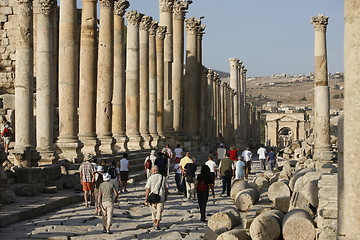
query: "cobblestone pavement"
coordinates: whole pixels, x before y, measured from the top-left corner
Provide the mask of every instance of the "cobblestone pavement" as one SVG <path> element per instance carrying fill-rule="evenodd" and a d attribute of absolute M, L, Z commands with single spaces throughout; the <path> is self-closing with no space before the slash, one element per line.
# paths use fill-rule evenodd
<path fill-rule="evenodd" d="M 112 235 L 102 233 L 101 217 L 95 215 L 93 207 L 87 208 L 81 203 L 71 205 L 35 218 L 30 219 L 0 228 L 0 239 L 86 239 L 121 239 L 125 240 L 132 239 L 201 239 L 205 231 L 206 223 L 200 221 L 200 215 L 197 200 L 193 200 L 189 202 L 183 198 L 183 195 L 176 194 L 176 187 L 173 172 L 168 179 L 170 194 L 163 213 L 163 219 L 160 224 L 161 230 L 154 230 L 152 224 L 150 208 L 143 205 L 145 189 L 145 181 L 137 182 L 128 188 L 130 192 L 119 195 L 119 203 L 115 206 L 112 230 Z M 234 206 L 233 201 L 229 198 L 220 196 L 221 192 L 221 181 L 217 178 L 215 189 L 215 198 L 210 197 L 208 202 L 207 209 L 208 215 L 214 214 L 223 208 L 229 206 Z M 256 162 L 254 165 L 259 166 Z"/>

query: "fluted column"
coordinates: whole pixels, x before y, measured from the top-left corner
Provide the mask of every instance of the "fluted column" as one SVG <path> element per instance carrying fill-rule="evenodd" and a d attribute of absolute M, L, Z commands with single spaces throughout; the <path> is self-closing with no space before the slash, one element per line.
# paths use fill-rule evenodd
<path fill-rule="evenodd" d="M 239 59 L 235 58 L 231 58 L 229 59 L 230 65 L 230 87 L 235 90 L 236 93 L 240 92 L 239 91 L 238 87 L 239 79 L 239 72 L 238 68 L 239 64 Z M 234 129 L 235 142 L 239 142 L 240 141 L 239 130 L 239 105 L 238 101 L 239 99 L 237 94 L 234 94 L 233 98 L 234 120 L 233 118 L 234 125 Z"/>
<path fill-rule="evenodd" d="M 239 140 L 237 143 L 237 147 L 242 149 L 246 147 L 247 147 L 247 117 L 246 96 L 246 71 L 247 71 L 242 64 L 243 63 L 239 63 L 239 92 L 239 112 Z"/>
<path fill-rule="evenodd" d="M 213 89 L 214 85 L 213 86 L 214 80 L 214 74 L 215 72 L 211 69 L 209 69 L 207 73 L 207 79 L 208 97 L 207 95 L 208 108 L 209 108 L 207 113 L 208 113 L 207 117 L 208 119 L 207 136 L 209 141 L 213 142 L 214 140 L 214 125 L 215 117 L 214 112 L 215 98 Z"/>
<path fill-rule="evenodd" d="M 173 51 L 173 22 L 172 18 L 173 6 L 174 0 L 159 0 L 160 18 L 159 25 L 166 26 L 166 33 L 164 41 L 164 124 L 164 132 L 166 137 L 170 138 L 174 130 L 173 127 L 173 112 L 172 87 L 172 73 Z"/>
<path fill-rule="evenodd" d="M 221 135 L 222 137 L 221 130 L 221 123 L 222 119 L 221 114 L 221 82 L 218 74 L 216 74 L 215 79 L 215 87 L 216 103 L 215 107 L 216 113 L 216 135 L 218 140 L 220 141 L 222 140 Z"/>
<path fill-rule="evenodd" d="M 323 15 L 319 15 L 311 18 L 311 22 L 315 29 L 315 66 L 314 73 L 315 77 L 314 86 L 314 129 L 315 133 L 314 154 L 313 159 L 322 162 L 327 162 L 332 160 L 332 151 L 330 141 L 330 117 L 329 113 L 330 109 L 330 104 L 328 80 L 326 45 L 326 30 L 328 22 L 328 17 Z"/>
<path fill-rule="evenodd" d="M 112 154 L 114 151 L 114 141 L 111 130 L 112 122 L 112 105 L 113 83 L 113 78 L 114 74 L 113 70 L 114 62 L 114 10 L 114 0 L 100 0 L 100 24 L 99 33 L 98 56 L 97 88 L 96 109 L 96 131 L 100 144 L 99 149 L 101 154 Z"/>
<path fill-rule="evenodd" d="M 160 145 L 161 144 L 161 140 L 165 137 L 164 134 L 164 79 L 164 40 L 166 32 L 166 27 L 164 26 L 158 26 L 157 32 L 156 35 L 156 51 L 157 73 L 157 131 L 160 137 L 158 144 Z"/>
<path fill-rule="evenodd" d="M 126 16 L 128 24 L 127 27 L 127 50 L 126 73 L 126 133 L 129 139 L 128 148 L 133 150 L 137 150 L 142 148 L 142 141 L 139 130 L 139 125 L 140 117 L 139 113 L 140 109 L 140 102 L 139 97 L 140 85 L 139 66 L 140 68 L 139 55 L 139 26 L 141 19 L 143 15 L 134 10 L 130 10 L 132 11 L 127 12 Z"/>
<path fill-rule="evenodd" d="M 18 2 L 17 15 L 17 35 L 16 56 L 15 79 L 15 107 L 16 111 L 15 118 L 15 127 L 16 131 L 15 136 L 15 141 L 14 152 L 26 153 L 26 150 L 34 147 L 33 104 L 33 93 L 34 89 L 33 82 L 34 81 L 33 70 L 34 47 L 33 42 L 33 15 L 32 0 L 23 0 Z M 27 154 L 24 158 L 23 167 L 31 167 L 31 155 Z"/>
<path fill-rule="evenodd" d="M 39 163 L 42 164 L 53 163 L 55 159 L 53 144 L 53 124 L 54 106 L 53 97 L 55 94 L 54 90 L 55 86 L 55 79 L 53 73 L 54 68 L 53 53 L 52 17 L 56 3 L 52 0 L 39 0 L 38 4 L 39 6 L 39 13 L 37 16 L 37 43 L 36 66 L 36 98 L 37 102 L 36 111 L 36 131 L 37 143 L 36 150 L 40 153 L 41 159 Z"/>
<path fill-rule="evenodd" d="M 150 148 L 151 137 L 149 133 L 149 31 L 153 18 L 148 16 L 143 16 L 140 23 L 140 31 L 139 35 L 140 41 L 140 47 L 139 51 L 140 57 L 140 113 L 140 133 L 143 139 L 143 148 Z"/>
<path fill-rule="evenodd" d="M 206 76 L 206 74 L 207 70 L 203 67 L 202 60 L 202 42 L 203 36 L 205 33 L 205 25 L 199 25 L 198 27 L 197 38 L 197 55 L 198 67 L 199 71 L 198 80 L 200 83 L 200 93 L 198 97 L 198 101 L 200 102 L 200 117 L 199 128 L 200 132 L 199 136 L 202 142 L 205 137 L 205 134 L 207 126 L 205 115 L 208 108 L 206 103 L 207 97 Z M 200 19 L 200 24 L 201 24 L 201 20 Z"/>
<path fill-rule="evenodd" d="M 125 46 L 125 38 L 124 15 L 126 10 L 130 5 L 128 1 L 124 0 L 117 0 L 114 4 L 114 82 L 113 89 L 112 112 L 112 130 L 113 136 L 116 141 L 114 148 L 116 152 L 126 150 L 127 137 L 125 133 L 126 132 L 125 97 L 125 55 L 126 51 Z"/>
<path fill-rule="evenodd" d="M 77 113 L 78 103 L 78 61 L 79 57 L 78 53 L 77 34 L 77 11 L 76 0 L 62 0 L 60 3 L 59 37 L 59 117 L 59 136 L 56 145 L 57 145 L 60 158 L 67 159 L 73 162 L 77 161 L 79 157 L 79 143 L 77 135 L 78 133 L 78 117 Z"/>
<path fill-rule="evenodd" d="M 98 148 L 99 143 L 96 137 L 96 96 L 97 74 L 97 18 L 96 14 L 97 12 L 97 0 L 82 0 L 81 32 L 80 37 L 80 49 L 79 82 L 79 138 L 82 145 L 81 151 L 83 155 L 91 154 L 96 155 L 100 152 Z"/>
<path fill-rule="evenodd" d="M 199 19 L 191 18 L 187 18 L 186 21 L 187 39 L 186 54 L 186 61 L 184 89 L 184 132 L 188 137 L 198 141 L 199 132 L 200 106 L 199 95 L 200 85 L 199 76 L 199 72 L 197 52 L 197 39 L 198 27 L 200 23 Z"/>
<path fill-rule="evenodd" d="M 184 66 L 184 24 L 185 14 L 189 6 L 189 2 L 181 0 L 182 1 L 175 1 L 173 7 L 173 52 L 172 75 L 172 87 L 173 109 L 174 109 L 173 116 L 173 127 L 176 134 L 181 134 L 182 130 L 182 124 L 183 106 L 182 97 L 183 91 L 182 84 L 183 86 Z"/>
<path fill-rule="evenodd" d="M 338 200 L 340 204 L 338 224 L 338 239 L 342 240 L 359 239 L 360 235 L 360 207 L 360 190 L 358 184 L 360 181 L 360 163 L 358 153 L 360 130 L 359 126 L 360 110 L 359 106 L 360 96 L 360 43 L 359 39 L 360 25 L 360 6 L 358 1 L 354 0 L 345 0 L 345 27 L 344 52 L 345 82 L 344 123 L 344 141 L 343 146 L 344 152 L 343 173 L 344 182 L 339 181 L 339 191 Z"/>
<path fill-rule="evenodd" d="M 219 110 L 220 116 L 220 130 L 223 141 L 226 140 L 225 131 L 226 113 L 225 95 L 225 88 L 226 84 L 224 82 L 220 82 L 220 112 Z"/>
<path fill-rule="evenodd" d="M 158 22 L 153 20 L 150 27 L 149 32 L 149 132 L 151 136 L 151 148 L 157 148 L 159 136 L 157 132 L 157 73 L 156 50 L 156 34 L 158 26 Z"/>

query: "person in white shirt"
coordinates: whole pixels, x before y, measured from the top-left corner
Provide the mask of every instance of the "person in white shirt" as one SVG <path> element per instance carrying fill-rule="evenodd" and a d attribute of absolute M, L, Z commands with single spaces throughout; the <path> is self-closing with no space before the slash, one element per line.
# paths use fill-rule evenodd
<path fill-rule="evenodd" d="M 174 150 L 175 156 L 175 162 L 179 161 L 177 160 L 181 161 L 180 160 L 183 156 L 183 150 L 180 146 L 180 144 L 177 144 L 177 146 Z"/>
<path fill-rule="evenodd" d="M 155 150 L 151 150 L 150 155 L 145 158 L 144 165 L 144 169 L 147 174 L 147 180 L 151 175 L 151 170 L 152 166 L 156 165 L 155 164 L 155 161 L 157 157 L 155 153 Z M 150 163 L 149 161 L 150 164 L 147 164 L 149 159 Z"/>
<path fill-rule="evenodd" d="M 266 170 L 266 156 L 267 152 L 263 145 L 261 145 L 261 146 L 257 151 L 258 157 L 259 155 L 260 165 L 263 170 Z"/>
<path fill-rule="evenodd" d="M 248 174 L 252 173 L 251 172 L 252 153 L 251 152 L 249 147 L 247 147 L 242 153 L 242 157 L 245 162 L 245 179 L 248 179 Z"/>
<path fill-rule="evenodd" d="M 168 144 L 164 147 L 166 148 L 167 160 L 167 176 L 171 175 L 170 174 L 170 169 L 171 161 L 173 158 L 173 153 L 171 149 L 169 144 Z"/>
<path fill-rule="evenodd" d="M 225 148 L 223 143 L 220 143 L 220 146 L 217 150 L 217 159 L 218 163 L 219 163 L 221 159 L 225 158 L 226 157 L 225 153 L 226 155 L 226 148 Z"/>
<path fill-rule="evenodd" d="M 127 187 L 127 182 L 129 177 L 129 173 L 130 165 L 128 158 L 127 160 L 128 154 L 124 152 L 123 157 L 120 161 L 120 183 L 121 187 L 123 187 L 125 193 L 128 192 Z M 122 190 L 121 191 L 122 193 Z"/>
<path fill-rule="evenodd" d="M 210 173 L 212 177 L 212 184 L 214 184 L 215 180 L 216 173 L 217 169 L 217 166 L 213 159 L 214 158 L 212 154 L 211 153 L 208 157 L 208 159 L 205 163 L 205 165 L 207 165 L 210 169 Z"/>

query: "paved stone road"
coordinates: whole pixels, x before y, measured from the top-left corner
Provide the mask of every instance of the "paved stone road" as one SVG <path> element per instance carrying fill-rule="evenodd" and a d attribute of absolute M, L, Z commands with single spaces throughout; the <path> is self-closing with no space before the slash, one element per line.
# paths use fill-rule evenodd
<path fill-rule="evenodd" d="M 134 239 L 201 239 L 205 231 L 206 223 L 201 222 L 197 201 L 195 200 L 188 202 L 182 196 L 177 194 L 174 178 L 173 172 L 168 180 L 170 188 L 170 195 L 168 200 L 165 205 L 165 209 L 163 215 L 163 219 L 160 224 L 161 230 L 153 230 L 150 209 L 143 205 L 145 181 L 137 182 L 133 185 L 129 187 L 129 193 L 119 195 L 119 201 L 114 211 L 114 216 L 112 229 L 114 234 L 110 235 L 102 233 L 101 217 L 95 216 L 93 208 L 85 208 L 82 203 L 76 204 L 65 207 L 57 211 L 51 212 L 45 215 L 0 228 L 0 239 L 70 239 L 121 239 L 125 240 Z M 234 206 L 232 200 L 228 198 L 220 196 L 221 190 L 221 181 L 217 178 L 215 190 L 216 198 L 210 197 L 208 202 L 207 211 L 209 215 L 213 214 L 227 206 Z M 258 165 L 255 162 L 256 170 Z"/>

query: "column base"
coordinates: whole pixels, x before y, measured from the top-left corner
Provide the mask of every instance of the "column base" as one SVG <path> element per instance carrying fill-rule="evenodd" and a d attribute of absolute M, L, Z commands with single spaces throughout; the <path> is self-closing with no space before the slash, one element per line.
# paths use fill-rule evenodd
<path fill-rule="evenodd" d="M 85 156 L 89 154 L 94 155 L 100 155 L 99 148 L 100 143 L 98 139 L 94 137 L 83 136 L 79 136 L 80 145 L 81 153 L 79 157 L 79 160 L 81 163 L 84 157 Z"/>
<path fill-rule="evenodd" d="M 78 140 L 70 139 L 60 139 L 55 143 L 56 149 L 56 151 L 59 156 L 60 159 L 66 159 L 73 163 L 81 162 L 79 160 L 80 153 L 81 155 L 80 149 L 80 145 Z"/>
<path fill-rule="evenodd" d="M 148 134 L 144 134 L 143 136 L 142 134 L 143 143 L 143 147 L 144 149 L 148 149 L 151 148 L 152 137 Z"/>
<path fill-rule="evenodd" d="M 131 136 L 128 136 L 129 140 L 127 146 L 129 150 L 139 150 L 143 149 L 143 144 L 142 137 L 139 135 L 135 135 Z"/>
<path fill-rule="evenodd" d="M 15 166 L 22 167 L 33 167 L 37 166 L 37 161 L 40 159 L 36 159 L 36 154 L 33 154 L 37 151 L 31 147 L 19 146 L 15 146 L 14 149 L 10 150 L 9 153 L 8 158 Z"/>
<path fill-rule="evenodd" d="M 39 159 L 38 164 L 39 166 L 52 164 L 56 163 L 59 157 L 58 156 L 56 152 L 52 150 L 37 150 L 38 154 L 39 158 L 40 156 L 40 161 Z"/>
<path fill-rule="evenodd" d="M 109 136 L 110 137 L 105 137 L 99 138 L 100 146 L 99 145 L 99 150 L 100 154 L 114 154 L 115 152 L 114 146 L 115 144 L 115 139 L 113 137 Z"/>
<path fill-rule="evenodd" d="M 314 150 L 314 154 L 313 159 L 316 161 L 323 163 L 331 163 L 334 158 L 334 154 L 331 148 L 315 148 Z"/>
<path fill-rule="evenodd" d="M 115 140 L 114 150 L 116 153 L 120 152 L 124 152 L 128 151 L 127 145 L 128 141 L 128 139 L 126 135 L 113 135 L 113 136 Z"/>

